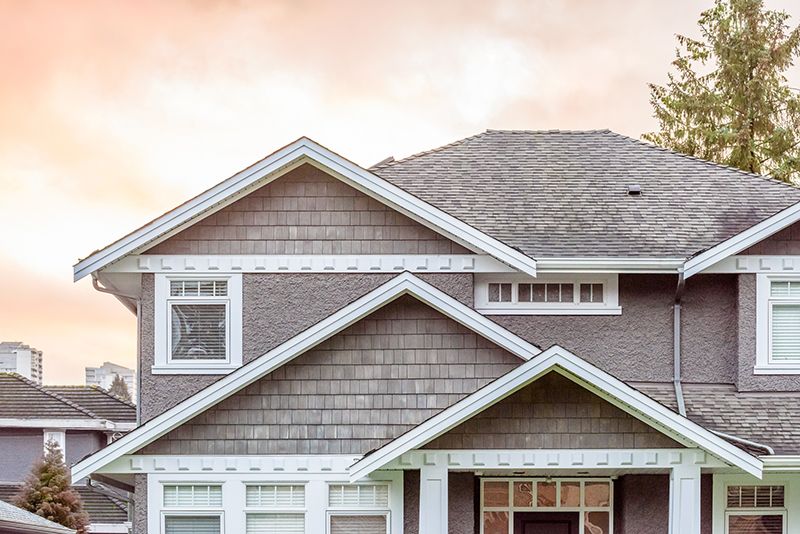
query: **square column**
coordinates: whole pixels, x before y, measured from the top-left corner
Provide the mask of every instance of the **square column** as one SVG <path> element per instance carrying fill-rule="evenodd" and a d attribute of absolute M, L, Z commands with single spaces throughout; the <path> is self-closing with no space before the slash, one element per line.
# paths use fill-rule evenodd
<path fill-rule="evenodd" d="M 669 514 L 669 534 L 701 534 L 701 494 L 700 490 L 701 476 L 701 470 L 699 465 L 683 464 L 671 468 L 670 479 Z"/>
<path fill-rule="evenodd" d="M 448 534 L 448 471 L 447 466 L 429 465 L 421 465 L 420 470 L 419 521 L 419 534 Z"/>

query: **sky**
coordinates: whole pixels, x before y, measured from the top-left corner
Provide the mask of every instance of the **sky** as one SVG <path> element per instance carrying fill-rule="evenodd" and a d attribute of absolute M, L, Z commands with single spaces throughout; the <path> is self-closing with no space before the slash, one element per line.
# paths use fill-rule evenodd
<path fill-rule="evenodd" d="M 94 291 L 88 278 L 73 284 L 71 267 L 76 261 L 304 134 L 364 166 L 442 145 L 487 129 L 609 129 L 635 137 L 654 129 L 647 82 L 663 83 L 674 55 L 676 32 L 697 37 L 696 19 L 711 0 L 349 1 L 144 0 L 74 1 L 0 0 L 0 321 L 0 340 L 23 341 L 44 351 L 45 383 L 83 383 L 84 367 L 108 361 L 135 366 L 135 317 L 113 297 Z M 767 7 L 787 10 L 800 24 L 800 1 L 767 0 Z M 800 88 L 800 72 L 794 67 L 788 78 Z"/>

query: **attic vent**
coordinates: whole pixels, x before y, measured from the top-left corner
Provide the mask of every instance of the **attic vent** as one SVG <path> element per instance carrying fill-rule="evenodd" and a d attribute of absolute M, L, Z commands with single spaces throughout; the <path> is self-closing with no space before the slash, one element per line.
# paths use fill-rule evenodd
<path fill-rule="evenodd" d="M 642 192 L 641 190 L 641 186 L 638 184 L 631 184 L 627 186 L 627 194 L 630 196 L 640 196 Z"/>

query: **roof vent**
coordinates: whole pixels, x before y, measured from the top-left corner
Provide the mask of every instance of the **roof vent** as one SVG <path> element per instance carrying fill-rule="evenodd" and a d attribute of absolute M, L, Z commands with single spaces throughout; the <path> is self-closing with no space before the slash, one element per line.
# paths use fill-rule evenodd
<path fill-rule="evenodd" d="M 639 196 L 642 194 L 641 187 L 639 184 L 631 184 L 627 186 L 627 194 L 630 196 Z"/>

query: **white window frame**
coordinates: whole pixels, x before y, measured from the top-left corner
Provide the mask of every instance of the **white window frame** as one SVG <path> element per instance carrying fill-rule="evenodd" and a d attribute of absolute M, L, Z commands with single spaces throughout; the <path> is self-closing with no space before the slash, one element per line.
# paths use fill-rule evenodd
<path fill-rule="evenodd" d="M 301 481 L 291 482 L 293 481 L 282 481 L 278 482 L 272 481 L 244 481 L 244 488 L 245 495 L 244 506 L 244 527 L 246 531 L 248 515 L 289 514 L 303 515 L 304 532 L 308 533 L 308 499 L 307 482 Z M 282 507 L 248 506 L 246 498 L 247 488 L 254 486 L 302 486 L 304 494 L 304 506 L 301 508 Z"/>
<path fill-rule="evenodd" d="M 224 512 L 225 502 L 224 498 L 225 487 L 224 483 L 216 480 L 212 481 L 173 481 L 163 480 L 160 485 L 160 491 L 158 496 L 160 503 L 160 517 L 159 521 L 160 525 L 160 533 L 166 534 L 166 518 L 180 516 L 198 516 L 219 517 L 220 525 L 220 534 L 224 534 L 225 530 L 225 521 Z M 164 503 L 165 494 L 164 489 L 165 486 L 221 486 L 222 496 L 222 505 L 218 507 L 196 506 L 167 507 Z"/>
<path fill-rule="evenodd" d="M 800 374 L 800 360 L 796 363 L 782 361 L 776 362 L 772 360 L 772 307 L 774 303 L 800 303 L 800 299 L 775 298 L 771 297 L 771 282 L 800 282 L 800 275 L 771 274 L 759 273 L 756 277 L 756 362 L 753 374 Z"/>
<path fill-rule="evenodd" d="M 154 364 L 152 368 L 152 374 L 227 374 L 242 366 L 242 273 L 200 274 L 168 274 L 156 273 L 155 277 L 154 300 Z M 171 360 L 171 326 L 170 305 L 181 302 L 227 304 L 226 360 Z M 227 298 L 182 297 L 170 297 L 170 282 L 181 280 L 210 280 L 227 282 Z"/>
<path fill-rule="evenodd" d="M 395 485 L 390 481 L 375 481 L 371 481 L 351 483 L 341 482 L 328 482 L 326 490 L 326 533 L 331 533 L 331 518 L 336 515 L 355 516 L 381 516 L 385 518 L 386 528 L 386 534 L 393 533 L 392 527 L 391 510 L 393 502 L 393 490 Z M 375 486 L 379 485 L 386 486 L 388 492 L 387 507 L 362 507 L 330 506 L 330 491 L 332 486 L 342 486 Z"/>
<path fill-rule="evenodd" d="M 786 534 L 797 531 L 800 526 L 800 477 L 781 474 L 765 474 L 761 480 L 750 475 L 736 474 L 713 474 L 712 503 L 712 534 L 728 534 L 728 516 L 733 515 L 783 515 L 784 519 L 783 532 Z M 749 509 L 739 508 L 727 509 L 727 491 L 730 486 L 784 486 L 784 508 L 755 508 Z"/>
<path fill-rule="evenodd" d="M 535 278 L 522 274 L 475 274 L 475 293 L 474 298 L 476 310 L 485 315 L 622 315 L 622 309 L 619 304 L 619 291 L 618 274 L 571 274 L 541 274 Z M 519 284 L 574 284 L 573 302 L 518 302 Z M 580 284 L 603 284 L 603 303 L 580 302 Z M 489 285 L 495 283 L 512 285 L 512 302 L 488 302 Z"/>

